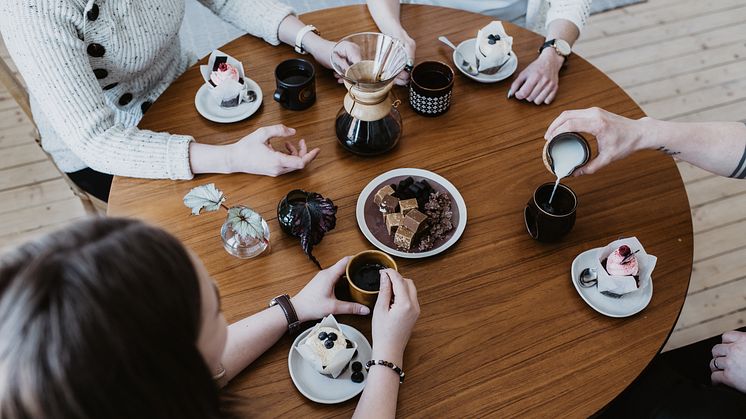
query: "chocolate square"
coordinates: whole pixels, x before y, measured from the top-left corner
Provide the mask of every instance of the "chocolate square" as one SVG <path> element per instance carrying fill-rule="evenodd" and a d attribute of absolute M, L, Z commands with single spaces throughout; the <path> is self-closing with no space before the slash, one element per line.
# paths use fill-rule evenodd
<path fill-rule="evenodd" d="M 396 212 L 399 204 L 399 199 L 391 195 L 386 195 L 382 200 L 380 204 L 379 203 L 381 212 L 390 213 Z"/>
<path fill-rule="evenodd" d="M 394 244 L 398 247 L 405 250 L 409 250 L 411 248 L 414 238 L 415 233 L 403 226 L 397 228 L 394 238 Z"/>
<path fill-rule="evenodd" d="M 415 233 L 417 233 L 423 230 L 425 226 L 425 222 L 427 218 L 427 216 L 418 210 L 414 209 L 409 211 L 405 217 L 403 222 L 403 226 Z"/>
<path fill-rule="evenodd" d="M 401 200 L 399 203 L 400 207 L 400 210 L 403 215 L 405 215 L 410 211 L 416 209 L 418 209 L 418 203 L 416 198 L 412 198 L 412 199 Z"/>
<path fill-rule="evenodd" d="M 374 197 L 374 200 L 375 204 L 380 206 L 381 203 L 385 197 L 393 194 L 394 190 L 390 185 L 386 185 L 377 191 Z"/>
<path fill-rule="evenodd" d="M 401 213 L 390 213 L 385 215 L 385 221 L 388 233 L 390 235 L 394 234 L 397 228 L 402 225 L 404 217 Z"/>

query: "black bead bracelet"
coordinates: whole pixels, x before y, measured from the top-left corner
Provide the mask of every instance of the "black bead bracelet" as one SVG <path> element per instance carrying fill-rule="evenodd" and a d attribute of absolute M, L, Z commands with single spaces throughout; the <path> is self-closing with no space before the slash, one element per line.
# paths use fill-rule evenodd
<path fill-rule="evenodd" d="M 393 363 L 387 361 L 381 360 L 369 360 L 365 365 L 366 372 L 368 372 L 371 366 L 378 365 L 387 367 L 391 369 L 399 375 L 401 385 L 404 382 L 405 374 L 402 369 Z"/>

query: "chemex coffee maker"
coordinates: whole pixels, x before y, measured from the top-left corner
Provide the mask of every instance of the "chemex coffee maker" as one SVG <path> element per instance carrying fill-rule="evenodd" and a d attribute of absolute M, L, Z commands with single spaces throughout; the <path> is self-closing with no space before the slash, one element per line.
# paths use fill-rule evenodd
<path fill-rule="evenodd" d="M 402 133 L 402 119 L 396 108 L 400 103 L 393 95 L 391 91 L 395 77 L 404 69 L 407 61 L 407 54 L 401 41 L 380 33 L 360 33 L 347 36 L 336 44 L 332 53 L 332 65 L 337 74 L 343 79 L 348 92 L 344 99 L 344 105 L 336 117 L 335 125 L 337 138 L 344 148 L 356 154 L 368 156 L 382 154 L 392 149 L 397 145 Z"/>

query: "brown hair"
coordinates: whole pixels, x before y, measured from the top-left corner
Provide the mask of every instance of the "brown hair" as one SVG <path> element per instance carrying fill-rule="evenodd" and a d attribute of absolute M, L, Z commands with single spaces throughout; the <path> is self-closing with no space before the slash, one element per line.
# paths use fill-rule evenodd
<path fill-rule="evenodd" d="M 0 259 L 0 417 L 8 419 L 33 418 L 211 418 L 220 416 L 218 389 L 196 345 L 201 323 L 199 279 L 188 253 L 178 240 L 163 231 L 133 220 L 100 218 L 81 222 L 19 248 Z"/>

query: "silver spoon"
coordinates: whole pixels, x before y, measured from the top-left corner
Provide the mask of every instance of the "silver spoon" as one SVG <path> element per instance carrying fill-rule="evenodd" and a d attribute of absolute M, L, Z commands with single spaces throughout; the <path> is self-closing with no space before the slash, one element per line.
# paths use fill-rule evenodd
<path fill-rule="evenodd" d="M 455 51 L 457 59 L 462 61 L 460 67 L 466 71 L 469 75 L 476 76 L 480 73 L 473 67 L 469 61 L 468 62 L 457 48 L 447 37 L 443 36 L 439 36 L 438 40 L 450 47 Z"/>
<path fill-rule="evenodd" d="M 585 268 L 580 275 L 579 282 L 581 287 L 588 288 L 593 286 L 597 284 L 598 280 L 598 275 L 596 269 L 592 268 Z"/>

